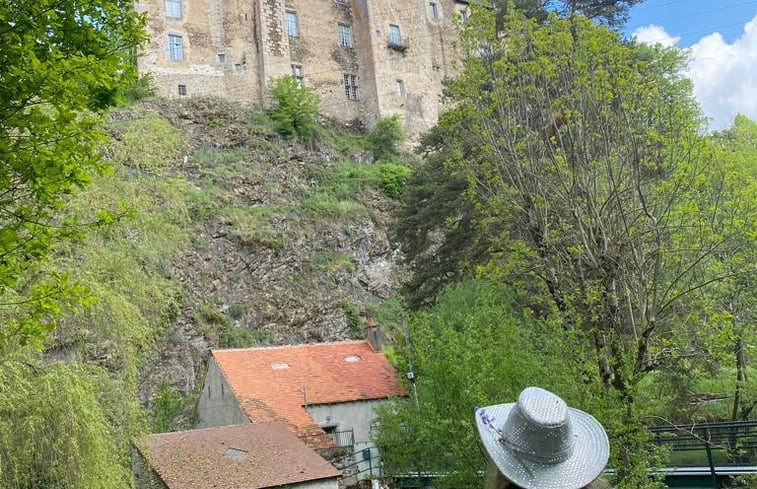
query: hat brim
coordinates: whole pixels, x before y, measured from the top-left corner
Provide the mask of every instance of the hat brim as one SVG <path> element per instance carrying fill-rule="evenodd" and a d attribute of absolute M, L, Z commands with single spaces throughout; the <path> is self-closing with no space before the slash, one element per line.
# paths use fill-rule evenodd
<path fill-rule="evenodd" d="M 580 410 L 569 408 L 569 412 L 574 440 L 574 449 L 572 455 L 565 461 L 554 464 L 546 464 L 524 460 L 522 455 L 518 455 L 506 447 L 500 440 L 500 434 L 490 426 L 484 423 L 478 411 L 476 415 L 476 423 L 481 440 L 489 456 L 499 470 L 506 478 L 524 489 L 580 489 L 594 481 L 600 474 L 606 465 L 609 458 L 609 441 L 601 424 L 592 416 Z M 506 403 L 483 408 L 494 426 L 502 426 L 516 403 Z"/>

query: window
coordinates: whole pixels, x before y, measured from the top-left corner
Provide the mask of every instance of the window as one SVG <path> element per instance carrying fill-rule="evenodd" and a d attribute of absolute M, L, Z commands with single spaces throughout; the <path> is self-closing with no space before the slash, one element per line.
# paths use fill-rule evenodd
<path fill-rule="evenodd" d="M 240 72 L 243 71 L 243 66 L 241 63 L 237 63 L 233 65 L 236 72 Z"/>
<path fill-rule="evenodd" d="M 169 34 L 168 37 L 168 56 L 169 60 L 176 61 L 183 61 L 183 40 L 182 36 Z"/>
<path fill-rule="evenodd" d="M 291 65 L 292 75 L 295 79 L 298 85 L 298 86 L 302 87 L 303 86 L 303 82 L 302 67 L 299 65 L 292 64 L 294 65 Z"/>
<path fill-rule="evenodd" d="M 430 2 L 428 6 L 428 14 L 431 19 L 438 20 L 439 18 L 438 6 L 436 2 Z"/>
<path fill-rule="evenodd" d="M 398 25 L 390 24 L 389 27 L 389 44 L 395 46 L 401 46 L 401 38 L 400 29 Z"/>
<path fill-rule="evenodd" d="M 348 0 L 333 0 L 337 3 L 342 4 L 348 4 Z"/>
<path fill-rule="evenodd" d="M 351 26 L 349 25 L 339 23 L 338 26 L 338 35 L 339 45 L 345 47 L 353 47 L 352 41 Z"/>
<path fill-rule="evenodd" d="M 222 65 L 226 63 L 226 57 L 225 53 L 218 53 L 217 55 L 218 63 Z"/>
<path fill-rule="evenodd" d="M 286 18 L 287 30 L 288 36 L 293 37 L 298 37 L 297 13 L 293 11 L 286 11 Z"/>
<path fill-rule="evenodd" d="M 405 90 L 404 81 L 400 79 L 396 79 L 396 89 L 397 97 L 401 99 L 405 97 Z"/>
<path fill-rule="evenodd" d="M 358 89 L 357 76 L 353 74 L 343 74 L 343 81 L 345 93 L 348 100 L 358 100 Z"/>
<path fill-rule="evenodd" d="M 182 18 L 182 9 L 181 0 L 165 0 L 165 13 L 166 17 L 171 18 Z"/>
<path fill-rule="evenodd" d="M 178 95 L 183 96 L 185 96 L 187 93 L 186 85 L 182 84 L 179 84 L 178 87 Z"/>

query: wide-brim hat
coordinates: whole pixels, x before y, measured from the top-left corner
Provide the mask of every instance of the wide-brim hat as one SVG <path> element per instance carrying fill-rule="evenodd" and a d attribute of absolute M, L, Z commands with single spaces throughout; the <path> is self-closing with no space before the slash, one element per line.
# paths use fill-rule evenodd
<path fill-rule="evenodd" d="M 589 484 L 598 477 L 606 465 L 609 457 L 609 442 L 603 427 L 594 417 L 580 410 L 567 407 L 562 399 L 550 392 L 536 387 L 529 387 L 521 393 L 516 403 L 500 404 L 477 409 L 476 422 L 481 441 L 489 457 L 504 477 L 524 489 L 579 489 Z"/>

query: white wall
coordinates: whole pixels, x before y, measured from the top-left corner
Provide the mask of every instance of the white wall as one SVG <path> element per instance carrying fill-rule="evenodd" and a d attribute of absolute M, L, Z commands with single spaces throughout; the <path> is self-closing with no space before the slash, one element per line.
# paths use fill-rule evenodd
<path fill-rule="evenodd" d="M 341 431 L 350 429 L 354 429 L 354 437 L 356 444 L 360 442 L 365 442 L 370 440 L 370 425 L 376 418 L 375 407 L 387 400 L 372 400 L 329 404 L 309 405 L 306 409 L 319 426 L 337 426 L 337 431 Z"/>

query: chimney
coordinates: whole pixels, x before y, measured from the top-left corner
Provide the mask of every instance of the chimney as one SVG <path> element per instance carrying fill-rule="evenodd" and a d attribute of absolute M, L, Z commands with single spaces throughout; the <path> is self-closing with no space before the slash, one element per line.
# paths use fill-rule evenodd
<path fill-rule="evenodd" d="M 371 315 L 366 318 L 366 322 L 365 331 L 366 339 L 375 353 L 381 350 L 381 335 L 379 329 Z"/>

